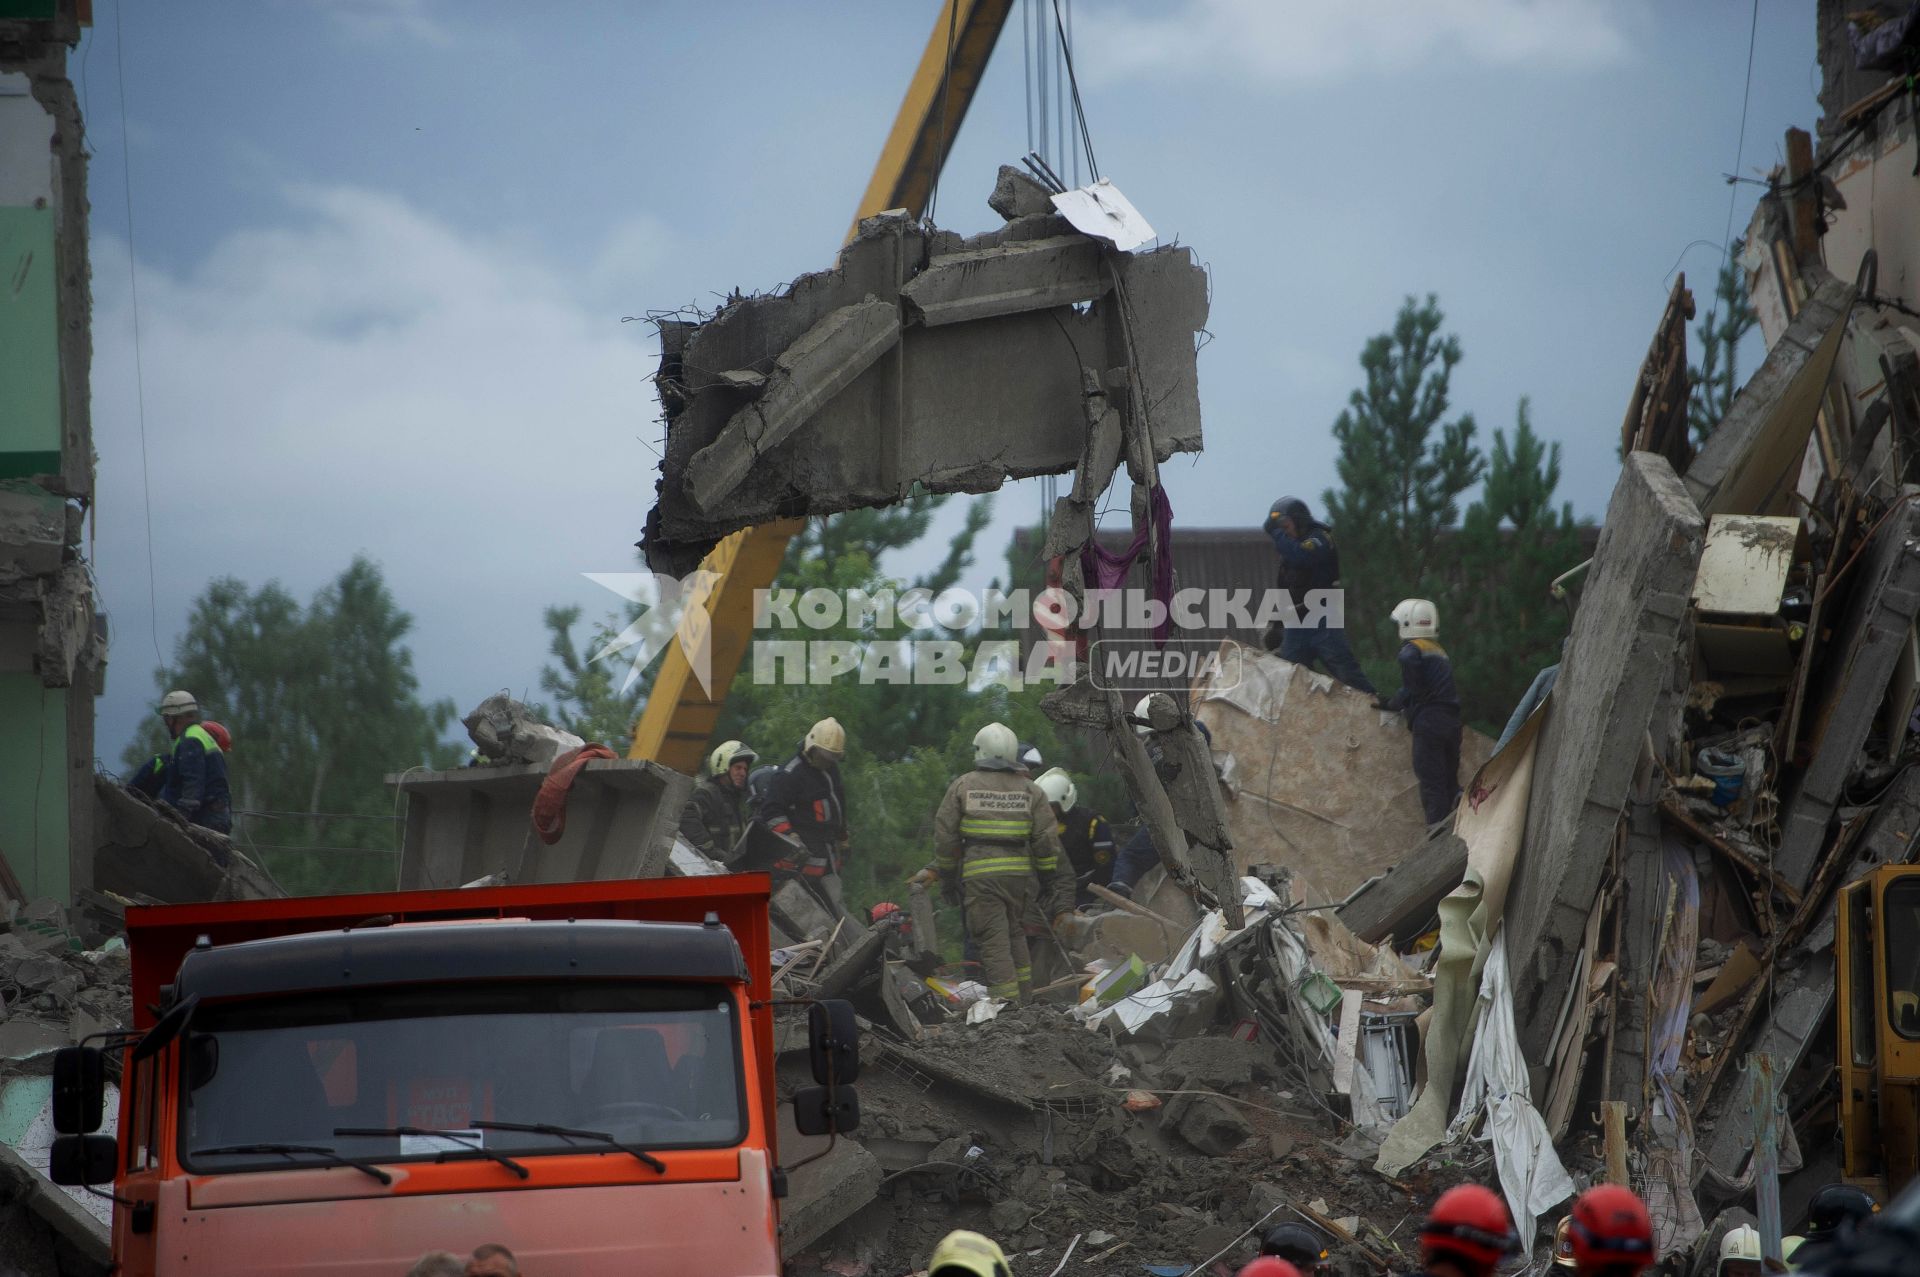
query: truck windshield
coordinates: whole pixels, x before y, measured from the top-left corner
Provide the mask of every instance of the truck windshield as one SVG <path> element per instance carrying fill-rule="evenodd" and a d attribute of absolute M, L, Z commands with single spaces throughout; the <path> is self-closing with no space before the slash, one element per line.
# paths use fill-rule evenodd
<path fill-rule="evenodd" d="M 1920 1039 L 1920 877 L 1904 876 L 1888 884 L 1884 893 L 1884 913 L 1883 928 L 1890 1021 L 1896 1033 L 1909 1040 Z"/>
<path fill-rule="evenodd" d="M 478 1147 L 514 1155 L 593 1151 L 641 1165 L 619 1148 L 535 1131 L 497 1129 L 492 1122 L 601 1132 L 641 1150 L 731 1146 L 744 1137 L 738 1018 L 727 990 L 721 986 L 608 983 L 502 983 L 373 988 L 202 1007 L 183 1045 L 182 1161 L 195 1172 L 335 1164 L 341 1156 L 375 1162 L 479 1156 Z M 264 1145 L 301 1146 L 310 1153 L 248 1151 Z"/>

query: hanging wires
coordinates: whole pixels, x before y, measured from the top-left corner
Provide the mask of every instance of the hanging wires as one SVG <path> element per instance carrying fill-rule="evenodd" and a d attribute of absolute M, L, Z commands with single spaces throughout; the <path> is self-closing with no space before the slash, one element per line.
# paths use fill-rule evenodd
<path fill-rule="evenodd" d="M 949 87 L 952 74 L 959 0 L 947 0 L 948 25 L 945 58 L 945 71 L 942 78 L 937 106 L 938 118 L 938 145 L 934 156 L 924 219 L 928 224 L 933 224 L 935 219 L 940 178 L 950 141 L 948 107 Z"/>
<path fill-rule="evenodd" d="M 1061 43 L 1063 63 L 1066 71 L 1075 120 L 1081 144 L 1085 150 L 1090 178 L 1095 183 L 1101 178 L 1088 127 L 1071 49 L 1068 45 L 1068 35 L 1059 0 L 1051 0 L 1056 33 Z"/>

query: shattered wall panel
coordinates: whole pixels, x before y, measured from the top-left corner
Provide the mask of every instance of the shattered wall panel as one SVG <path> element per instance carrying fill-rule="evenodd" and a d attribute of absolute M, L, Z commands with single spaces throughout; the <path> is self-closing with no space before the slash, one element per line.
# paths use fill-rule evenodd
<path fill-rule="evenodd" d="M 1532 1062 L 1541 1063 L 1549 1051 L 1555 1010 L 1571 976 L 1643 741 L 1665 693 L 1704 537 L 1704 519 L 1665 459 L 1649 453 L 1629 454 L 1613 494 L 1553 695 L 1554 710 L 1545 724 L 1527 816 L 1525 844 L 1507 905 L 1506 918 L 1517 963 L 1512 975 L 1522 1044 Z"/>
<path fill-rule="evenodd" d="M 870 219 L 831 270 L 801 277 L 779 294 L 735 299 L 705 323 L 663 325 L 660 387 L 669 425 L 657 500 L 643 544 L 655 569 L 683 574 L 719 536 L 759 521 L 896 503 L 918 485 L 936 491 L 992 492 L 1009 478 L 1069 471 L 1079 459 L 1084 439 L 1081 368 L 1136 367 L 1159 458 L 1201 447 L 1195 346 L 1207 314 L 1207 275 L 1185 247 L 1127 255 L 1074 232 L 1061 217 L 1019 218 L 1000 231 L 965 239 L 893 218 Z M 897 313 L 892 326 L 869 324 L 863 316 L 878 309 Z"/>

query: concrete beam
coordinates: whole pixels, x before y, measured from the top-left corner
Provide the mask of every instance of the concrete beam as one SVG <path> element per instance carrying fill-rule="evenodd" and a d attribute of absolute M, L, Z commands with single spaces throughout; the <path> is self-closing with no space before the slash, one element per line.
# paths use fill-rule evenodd
<path fill-rule="evenodd" d="M 1686 490 L 1703 513 L 1786 514 L 1804 453 L 1847 327 L 1854 296 L 1853 285 L 1827 276 L 1769 351 L 1762 365 L 1739 392 L 1720 426 L 1712 433 L 1685 473 Z"/>
<path fill-rule="evenodd" d="M 1779 847 L 1773 868 L 1797 888 L 1807 884 L 1849 778 L 1859 769 L 1861 753 L 1920 609 L 1920 493 L 1914 499 L 1882 524 L 1857 564 L 1848 605 L 1821 657 L 1817 680 L 1809 689 L 1805 743 L 1811 754 L 1798 786 L 1785 803 Z"/>
<path fill-rule="evenodd" d="M 1451 832 L 1435 840 L 1416 844 L 1400 863 L 1360 887 L 1336 912 L 1338 920 L 1362 940 L 1376 945 L 1390 937 L 1408 942 L 1435 917 L 1438 903 L 1463 881 L 1468 859 L 1466 843 Z"/>
<path fill-rule="evenodd" d="M 932 257 L 925 271 L 900 289 L 911 315 L 928 327 L 1090 302 L 1106 294 L 1111 284 L 1101 266 L 1101 244 L 1083 235 L 1002 244 L 991 248 Z"/>
<path fill-rule="evenodd" d="M 1553 696 L 1553 710 L 1541 731 L 1523 847 L 1505 909 L 1520 1041 L 1530 1061 L 1543 1064 L 1549 1054 L 1556 1010 L 1573 972 L 1644 740 L 1651 728 L 1657 740 L 1667 729 L 1653 720 L 1679 703 L 1667 689 L 1704 537 L 1705 521 L 1666 460 L 1654 453 L 1628 455 L 1611 499 Z"/>
<path fill-rule="evenodd" d="M 722 435 L 690 459 L 685 480 L 689 496 L 702 512 L 712 512 L 738 485 L 763 454 L 776 447 L 899 341 L 900 323 L 897 308 L 890 303 L 871 300 L 831 311 L 778 356 L 758 400 L 738 409 Z"/>

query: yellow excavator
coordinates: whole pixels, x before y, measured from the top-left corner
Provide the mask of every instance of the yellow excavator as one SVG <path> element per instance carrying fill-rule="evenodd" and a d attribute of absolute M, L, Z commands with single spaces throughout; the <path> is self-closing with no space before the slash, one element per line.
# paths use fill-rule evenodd
<path fill-rule="evenodd" d="M 709 552 L 700 567 L 718 578 L 703 601 L 711 623 L 709 678 L 704 689 L 677 644 L 669 644 L 634 734 L 628 757 L 650 759 L 696 775 L 728 690 L 751 639 L 753 595 L 771 585 L 790 538 L 802 528 L 801 520 L 783 520 L 747 528 L 726 537 Z M 943 0 L 928 42 L 848 233 L 850 241 L 863 218 L 897 208 L 918 218 L 974 96 L 1013 5 L 1013 0 Z"/>
<path fill-rule="evenodd" d="M 1920 865 L 1883 866 L 1840 891 L 1836 903 L 1836 1057 L 1840 1087 L 1840 1118 L 1844 1178 L 1888 1201 L 1920 1173 Z"/>

